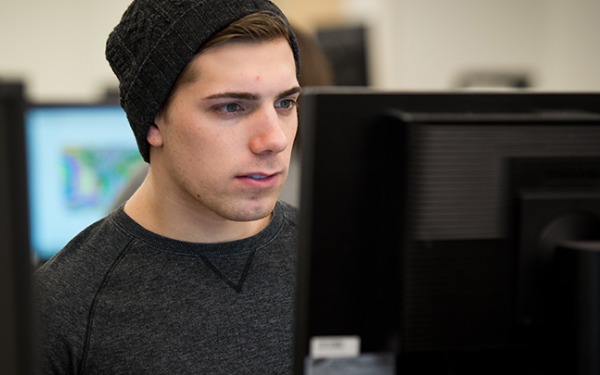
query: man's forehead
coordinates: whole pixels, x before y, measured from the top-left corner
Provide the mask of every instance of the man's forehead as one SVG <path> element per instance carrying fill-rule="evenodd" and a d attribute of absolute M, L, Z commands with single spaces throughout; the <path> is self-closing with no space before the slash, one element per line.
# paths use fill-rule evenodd
<path fill-rule="evenodd" d="M 286 64 L 291 64 L 294 68 L 296 74 L 296 64 L 294 58 L 293 51 L 287 40 L 283 38 L 278 38 L 270 41 L 234 41 L 214 46 L 200 52 L 192 59 L 188 65 L 199 65 L 204 61 L 212 59 L 219 60 L 232 60 L 223 68 L 233 68 L 232 63 L 237 62 L 242 62 L 236 67 L 241 68 L 251 66 L 252 60 L 245 58 L 249 55 L 252 55 L 254 59 L 259 58 L 272 62 L 275 58 L 281 58 L 286 60 Z"/>
<path fill-rule="evenodd" d="M 279 94 L 289 90 L 294 90 L 299 86 L 292 51 L 286 41 L 282 38 L 283 45 L 278 41 L 255 43 L 244 43 L 230 44 L 218 46 L 199 54 L 192 61 L 182 76 L 187 75 L 191 78 L 184 81 L 198 85 L 215 96 L 224 93 L 254 93 L 258 94 L 265 89 L 274 90 Z"/>

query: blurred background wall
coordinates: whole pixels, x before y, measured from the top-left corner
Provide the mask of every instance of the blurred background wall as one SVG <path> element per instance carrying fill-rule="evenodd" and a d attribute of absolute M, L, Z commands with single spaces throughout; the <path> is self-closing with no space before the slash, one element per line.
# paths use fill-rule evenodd
<path fill-rule="evenodd" d="M 445 89 L 470 86 L 501 86 L 507 83 L 551 90 L 600 90 L 600 0 L 276 0 L 296 26 L 316 34 L 323 30 L 354 28 L 359 27 L 363 30 L 368 86 L 388 89 Z M 16 78 L 26 80 L 28 96 L 35 101 L 96 101 L 117 84 L 104 57 L 104 45 L 107 36 L 129 3 L 129 0 L 0 0 L 0 79 Z"/>

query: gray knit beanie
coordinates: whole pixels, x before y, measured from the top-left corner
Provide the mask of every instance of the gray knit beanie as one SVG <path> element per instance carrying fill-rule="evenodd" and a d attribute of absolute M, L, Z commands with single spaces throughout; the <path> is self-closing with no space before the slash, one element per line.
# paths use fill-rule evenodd
<path fill-rule="evenodd" d="M 264 11 L 269 11 L 278 15 L 287 23 L 287 20 L 281 10 L 269 0 L 134 0 L 124 14 L 120 22 L 108 37 L 106 48 L 106 57 L 119 81 L 120 99 L 136 138 L 140 152 L 145 161 L 149 162 L 149 146 L 146 139 L 146 134 L 155 117 L 168 97 L 179 75 L 201 47 L 207 41 L 216 33 L 231 23 L 247 15 Z M 298 73 L 299 71 L 299 54 L 295 36 L 291 33 L 290 38 Z"/>

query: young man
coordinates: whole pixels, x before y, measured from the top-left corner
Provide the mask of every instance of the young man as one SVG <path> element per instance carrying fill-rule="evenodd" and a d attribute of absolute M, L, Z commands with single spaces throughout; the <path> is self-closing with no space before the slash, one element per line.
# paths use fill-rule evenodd
<path fill-rule="evenodd" d="M 266 0 L 134 0 L 107 41 L 107 57 L 120 82 L 121 100 L 149 170 L 147 178 L 124 206 L 82 232 L 37 272 L 42 345 L 41 364 L 43 373 L 236 374 L 283 374 L 291 372 L 292 333 L 297 211 L 277 200 L 287 174 L 292 145 L 297 129 L 296 103 L 300 92 L 297 77 L 299 65 L 296 40 L 281 10 Z"/>

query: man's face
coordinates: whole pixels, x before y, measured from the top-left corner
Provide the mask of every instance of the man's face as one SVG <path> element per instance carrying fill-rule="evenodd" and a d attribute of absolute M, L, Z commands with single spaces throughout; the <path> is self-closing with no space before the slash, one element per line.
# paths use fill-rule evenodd
<path fill-rule="evenodd" d="M 151 147 L 151 166 L 159 182 L 162 195 L 171 203 L 191 208 L 211 220 L 251 221 L 267 217 L 272 211 L 287 176 L 293 141 L 296 135 L 298 123 L 296 103 L 299 95 L 299 87 L 292 51 L 287 41 L 283 38 L 272 41 L 257 43 L 233 43 L 210 48 L 195 57 L 190 63 L 195 73 L 192 81 L 182 84 L 176 89 L 168 106 L 156 119 L 147 136 Z"/>

